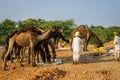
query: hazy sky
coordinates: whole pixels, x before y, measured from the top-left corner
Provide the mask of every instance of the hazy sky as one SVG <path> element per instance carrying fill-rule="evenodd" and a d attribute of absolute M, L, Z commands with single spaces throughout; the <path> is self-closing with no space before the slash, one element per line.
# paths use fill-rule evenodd
<path fill-rule="evenodd" d="M 45 20 L 63 20 L 74 19 L 75 23 L 75 24 L 79 25 L 83 24 L 92 25 L 90 24 L 97 25 L 101 25 L 105 27 L 111 26 L 115 25 L 120 26 L 120 0 L 0 0 L 0 21 L 2 21 L 6 19 L 7 18 L 17 21 L 20 20 L 24 20 L 29 18 L 33 18 L 36 19 L 41 18 Z"/>

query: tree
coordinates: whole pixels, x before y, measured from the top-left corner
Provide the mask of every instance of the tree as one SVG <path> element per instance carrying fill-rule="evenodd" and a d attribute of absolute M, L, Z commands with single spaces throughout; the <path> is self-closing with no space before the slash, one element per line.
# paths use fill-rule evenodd
<path fill-rule="evenodd" d="M 1 44 L 5 43 L 5 39 L 7 35 L 14 31 L 15 28 L 16 30 L 15 25 L 16 27 L 16 22 L 9 19 L 4 19 L 6 20 L 1 23 L 0 24 L 0 32 L 1 36 L 0 43 L 3 43 Z"/>

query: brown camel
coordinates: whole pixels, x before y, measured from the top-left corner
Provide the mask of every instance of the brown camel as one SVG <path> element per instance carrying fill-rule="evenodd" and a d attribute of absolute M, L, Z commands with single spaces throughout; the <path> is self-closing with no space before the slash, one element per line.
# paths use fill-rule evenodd
<path fill-rule="evenodd" d="M 20 59 L 20 61 L 21 66 L 22 64 L 21 63 L 22 59 L 22 58 L 21 59 L 20 56 L 21 54 L 21 58 L 22 56 L 23 58 L 23 54 L 25 51 L 26 47 L 19 46 L 16 42 L 15 42 L 12 49 L 11 53 L 9 53 L 8 57 L 7 55 L 7 60 L 11 60 L 11 62 L 13 62 L 12 57 L 13 53 L 14 53 L 15 57 L 14 58 Z M 36 27 L 27 27 L 29 28 L 18 30 L 17 30 L 13 32 L 6 37 L 6 51 L 8 50 L 9 43 L 9 39 L 10 39 L 17 34 L 17 35 L 21 33 L 28 31 L 26 30 L 31 30 L 29 31 L 34 32 L 38 34 L 43 34 L 38 30 L 34 28 Z M 28 58 L 28 62 L 30 65 L 30 56 Z M 6 52 L 5 51 L 3 57 L 4 57 Z M 27 54 L 29 55 L 31 54 Z M 13 52 L 13 51 L 14 51 L 14 52 Z"/>
<path fill-rule="evenodd" d="M 92 38 L 90 37 L 93 37 L 95 42 L 96 42 L 97 47 L 99 47 L 103 46 L 103 45 L 102 41 L 98 38 L 96 34 L 91 31 L 91 29 L 85 27 L 85 25 L 80 25 L 79 27 L 74 29 L 71 35 L 72 40 L 76 31 L 79 31 L 80 35 L 80 39 L 81 38 L 85 39 L 83 50 L 83 51 L 87 51 L 87 47 L 90 39 Z"/>
<path fill-rule="evenodd" d="M 18 55 L 20 51 L 21 47 L 19 46 L 15 43 L 11 52 L 7 57 L 7 60 L 11 60 L 11 62 L 13 62 L 12 57 L 13 53 L 15 53 L 15 56 L 19 57 L 18 56 L 20 55 Z M 13 37 L 13 36 L 19 32 L 19 30 L 18 32 L 17 30 L 13 32 L 6 37 L 6 40 L 5 51 L 3 55 L 3 60 L 4 62 L 4 57 L 7 50 L 8 50 L 9 42 L 9 38 Z M 17 51 L 18 51 L 18 52 L 17 53 Z"/>
<path fill-rule="evenodd" d="M 32 66 L 35 66 L 34 48 L 37 44 L 39 42 L 47 39 L 50 38 L 51 35 L 56 31 L 56 27 L 52 27 L 44 33 L 43 34 L 39 34 L 35 32 L 32 31 L 37 29 L 31 28 L 28 30 L 19 34 L 15 34 L 14 36 L 9 39 L 9 44 L 8 49 L 5 55 L 4 60 L 4 66 L 3 67 L 5 71 L 6 68 L 6 59 L 9 54 L 10 54 L 13 49 L 14 44 L 17 43 L 17 45 L 24 47 L 30 47 L 30 51 L 32 56 Z"/>
<path fill-rule="evenodd" d="M 39 48 L 40 47 L 42 43 L 42 48 L 46 48 L 44 49 L 47 54 L 51 53 L 49 51 L 48 45 L 49 45 L 52 51 L 52 56 L 51 56 L 53 61 L 53 63 L 56 57 L 56 53 L 54 44 L 52 40 L 52 39 L 48 39 L 49 40 L 45 40 L 38 44 L 39 46 L 36 48 L 38 48 L 37 50 L 39 50 Z M 38 30 L 42 33 L 46 32 L 45 31 L 43 28 L 39 27 Z M 59 30 L 57 29 L 51 37 L 52 38 L 53 36 L 56 32 L 57 31 Z M 43 52 L 41 49 L 40 52 Z M 55 27 L 56 27 L 56 26 L 55 25 Z M 42 56 L 41 55 L 41 57 L 42 57 Z"/>
<path fill-rule="evenodd" d="M 57 29 L 57 30 L 53 36 L 52 34 L 52 37 L 54 41 L 54 45 L 57 50 L 58 48 L 58 43 L 60 39 L 60 38 L 64 41 L 68 43 L 69 43 L 69 39 L 68 41 L 62 34 L 64 30 L 64 27 L 60 26 L 61 27 L 57 26 L 56 25 Z"/>
<path fill-rule="evenodd" d="M 54 43 L 53 44 L 56 49 L 58 49 L 58 43 L 60 39 L 60 38 L 64 41 L 68 43 L 70 42 L 68 41 L 70 40 L 66 39 L 65 38 L 62 34 L 64 30 L 64 27 L 62 26 L 54 26 L 58 29 L 56 31 L 52 36 Z M 44 30 L 42 28 L 38 29 L 42 32 L 44 32 Z M 63 46 L 64 46 L 64 45 L 63 44 Z"/>

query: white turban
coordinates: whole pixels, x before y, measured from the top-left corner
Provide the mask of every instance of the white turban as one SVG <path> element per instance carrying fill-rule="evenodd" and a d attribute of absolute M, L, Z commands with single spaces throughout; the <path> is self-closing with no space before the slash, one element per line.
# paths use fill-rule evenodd
<path fill-rule="evenodd" d="M 77 32 L 79 31 L 75 32 L 75 36 L 77 37 L 80 36 L 79 32 Z"/>

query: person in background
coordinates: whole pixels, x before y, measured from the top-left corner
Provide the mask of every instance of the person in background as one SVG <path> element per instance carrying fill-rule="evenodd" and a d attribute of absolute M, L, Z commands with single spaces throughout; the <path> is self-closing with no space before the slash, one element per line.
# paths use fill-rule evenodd
<path fill-rule="evenodd" d="M 83 42 L 81 38 L 80 39 L 80 34 L 77 30 L 77 32 L 75 32 L 75 37 L 73 39 L 71 49 L 72 47 L 73 57 L 73 64 L 75 64 L 79 63 L 80 53 L 81 49 L 80 44 Z"/>
<path fill-rule="evenodd" d="M 117 61 L 120 61 L 120 37 L 118 36 L 118 32 L 113 32 L 114 36 L 114 43 L 113 41 L 115 52 L 115 56 Z"/>

